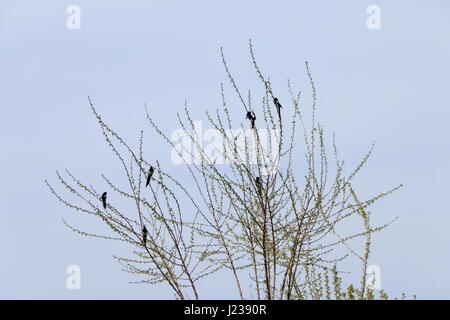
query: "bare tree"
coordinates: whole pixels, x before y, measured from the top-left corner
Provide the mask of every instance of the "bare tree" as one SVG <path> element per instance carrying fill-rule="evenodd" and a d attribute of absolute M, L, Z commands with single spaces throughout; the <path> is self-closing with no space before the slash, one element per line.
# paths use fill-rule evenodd
<path fill-rule="evenodd" d="M 249 45 L 250 56 L 264 93 L 256 103 L 250 91 L 244 96 L 231 73 L 221 47 L 222 61 L 228 78 L 241 106 L 230 106 L 225 99 L 225 85 L 221 85 L 222 108 L 205 114 L 209 123 L 221 139 L 221 147 L 205 151 L 200 142 L 187 103 L 183 115 L 177 114 L 178 122 L 194 150 L 174 142 L 157 126 L 146 106 L 146 117 L 153 131 L 172 147 L 180 158 L 189 157 L 195 161 L 185 161 L 185 166 L 192 179 L 189 184 L 174 177 L 157 162 L 151 163 L 144 158 L 144 136 L 141 130 L 138 149 L 134 150 L 124 139 L 105 122 L 89 97 L 89 105 L 101 129 L 106 142 L 121 165 L 127 182 L 126 190 L 102 175 L 108 189 L 114 196 L 114 201 L 107 201 L 104 209 L 100 200 L 102 192 L 80 181 L 67 169 L 64 174 L 57 171 L 58 182 L 73 195 L 65 197 L 46 181 L 53 195 L 66 206 L 101 219 L 111 229 L 109 234 L 90 234 L 82 231 L 63 220 L 70 229 L 83 235 L 120 241 L 131 245 L 133 257 L 115 257 L 127 272 L 141 275 L 144 283 L 166 282 L 179 299 L 199 298 L 197 284 L 199 280 L 221 270 L 231 270 L 240 299 L 248 298 L 243 283 L 252 282 L 251 294 L 258 299 L 331 299 L 334 290 L 334 299 L 369 299 L 374 297 L 373 290 L 366 287 L 367 270 L 372 234 L 383 229 L 396 219 L 379 226 L 371 226 L 369 208 L 378 200 L 399 189 L 400 185 L 366 200 L 361 200 L 353 188 L 352 181 L 371 155 L 374 144 L 360 162 L 348 175 L 344 175 L 344 162 L 339 157 L 334 134 L 330 147 L 334 164 L 332 174 L 323 126 L 317 121 L 316 89 L 307 61 L 305 66 L 312 93 L 311 122 L 306 126 L 300 92 L 295 90 L 288 79 L 289 102 L 279 100 L 268 77 L 264 76 L 256 61 L 251 41 Z M 343 293 L 337 265 L 348 256 L 354 256 L 362 262 L 361 286 L 357 289 L 350 285 Z M 361 220 L 362 228 L 349 234 L 340 234 L 338 227 L 351 217 Z M 300 151 L 304 154 L 306 167 L 298 168 L 295 151 L 298 142 L 305 143 Z M 118 208 L 124 201 L 132 201 L 136 212 L 124 212 Z M 353 248 L 351 243 L 360 238 L 364 245 L 362 253 Z M 243 115 L 237 127 L 232 124 L 236 112 Z M 218 158 L 226 161 L 228 165 L 219 164 Z M 379 298 L 388 298 L 382 291 Z M 302 134 L 297 138 L 298 127 Z"/>

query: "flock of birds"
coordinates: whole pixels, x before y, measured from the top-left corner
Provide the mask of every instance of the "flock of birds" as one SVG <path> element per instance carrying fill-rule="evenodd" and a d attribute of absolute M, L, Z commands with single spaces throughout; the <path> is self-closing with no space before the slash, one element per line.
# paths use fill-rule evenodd
<path fill-rule="evenodd" d="M 255 125 L 256 117 L 255 113 L 252 111 L 247 111 L 246 118 L 246 119 L 250 120 L 252 129 L 255 129 Z M 281 120 L 281 109 L 282 107 L 278 99 L 279 98 L 274 97 L 273 100 L 275 107 L 276 105 L 278 115 Z"/>
<path fill-rule="evenodd" d="M 252 129 L 255 129 L 255 125 L 256 117 L 255 113 L 252 111 L 247 111 L 246 119 L 250 120 Z M 154 173 L 154 167 L 150 165 L 148 172 L 145 186 L 148 187 L 150 183 L 152 177 Z M 273 102 L 277 109 L 277 113 L 281 121 L 281 109 L 282 107 L 277 97 L 273 97 Z M 142 231 L 142 242 L 144 247 L 146 247 L 148 232 L 144 224 Z M 257 188 L 258 193 L 261 194 L 262 188 L 262 184 L 259 176 L 255 178 L 255 184 Z M 105 210 L 107 206 L 106 199 L 107 201 L 107 192 L 103 192 L 101 199 L 103 206 Z"/>
<path fill-rule="evenodd" d="M 255 129 L 255 125 L 256 117 L 255 113 L 252 111 L 247 111 L 246 118 L 246 119 L 250 120 L 252 129 Z M 273 100 L 274 105 L 276 106 L 279 119 L 281 120 L 281 110 L 282 106 L 279 101 L 278 98 L 274 97 Z M 258 194 L 261 195 L 262 193 L 262 185 L 260 177 L 259 176 L 255 178 L 255 186 L 256 184 Z"/>
<path fill-rule="evenodd" d="M 146 187 L 148 187 L 150 183 L 152 177 L 154 173 L 154 167 L 152 166 L 150 166 L 147 176 L 146 183 Z M 145 224 L 142 229 L 142 242 L 144 246 L 145 248 L 146 246 L 148 232 L 145 226 Z M 103 206 L 104 209 L 106 209 L 107 205 L 106 201 L 107 199 L 107 192 L 103 192 L 101 199 Z"/>

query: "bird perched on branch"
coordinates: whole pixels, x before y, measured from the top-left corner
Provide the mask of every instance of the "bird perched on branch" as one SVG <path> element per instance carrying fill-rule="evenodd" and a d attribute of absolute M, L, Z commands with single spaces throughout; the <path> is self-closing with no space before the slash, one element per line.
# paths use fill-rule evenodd
<path fill-rule="evenodd" d="M 252 129 L 254 129 L 255 128 L 255 124 L 256 116 L 253 111 L 248 111 L 246 115 L 246 118 L 251 121 Z"/>
<path fill-rule="evenodd" d="M 143 243 L 145 247 L 146 245 L 148 232 L 144 224 L 142 231 Z"/>
<path fill-rule="evenodd" d="M 281 120 L 281 109 L 282 107 L 278 99 L 279 98 L 274 97 L 273 100 L 274 103 L 277 109 L 278 115 Z"/>
<path fill-rule="evenodd" d="M 104 192 L 101 197 L 101 199 L 104 209 L 106 209 L 106 202 L 107 196 L 107 192 Z"/>
<path fill-rule="evenodd" d="M 146 182 L 146 186 L 147 188 L 151 180 L 152 176 L 154 172 L 154 169 L 151 165 L 148 172 L 148 174 Z"/>
<path fill-rule="evenodd" d="M 257 191 L 260 195 L 262 192 L 262 186 L 260 177 L 259 176 L 255 178 L 255 182 L 257 189 Z"/>

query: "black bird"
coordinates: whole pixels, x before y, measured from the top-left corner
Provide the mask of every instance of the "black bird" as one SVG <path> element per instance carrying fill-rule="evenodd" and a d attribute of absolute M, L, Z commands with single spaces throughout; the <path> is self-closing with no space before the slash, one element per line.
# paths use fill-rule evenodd
<path fill-rule="evenodd" d="M 103 204 L 104 209 L 106 209 L 106 204 L 107 192 L 104 192 L 101 197 L 101 200 Z"/>
<path fill-rule="evenodd" d="M 143 241 L 144 246 L 146 246 L 147 236 L 148 232 L 144 224 L 142 231 Z"/>
<path fill-rule="evenodd" d="M 152 176 L 154 172 L 154 169 L 151 165 L 149 170 L 146 182 L 146 187 L 148 186 L 151 180 Z"/>
<path fill-rule="evenodd" d="M 256 177 L 255 182 L 257 189 L 258 193 L 261 194 L 262 188 L 261 180 L 260 177 Z"/>
<path fill-rule="evenodd" d="M 253 111 L 248 111 L 246 115 L 246 118 L 251 121 L 252 129 L 254 129 L 255 128 L 255 124 L 256 116 Z"/>
<path fill-rule="evenodd" d="M 278 99 L 279 98 L 274 97 L 276 98 L 273 98 L 273 101 L 275 105 L 277 108 L 278 109 L 282 108 L 282 107 Z"/>
<path fill-rule="evenodd" d="M 277 109 L 278 115 L 280 119 L 281 117 L 281 109 L 282 107 L 278 99 L 279 98 L 274 97 L 273 100 L 274 103 Z"/>

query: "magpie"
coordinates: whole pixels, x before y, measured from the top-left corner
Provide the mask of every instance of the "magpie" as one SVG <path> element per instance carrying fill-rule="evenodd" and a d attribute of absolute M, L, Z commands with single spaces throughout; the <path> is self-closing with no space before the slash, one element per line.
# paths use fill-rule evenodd
<path fill-rule="evenodd" d="M 260 194 L 261 194 L 262 188 L 261 180 L 260 177 L 256 177 L 255 182 L 257 188 L 257 192 Z"/>
<path fill-rule="evenodd" d="M 144 224 L 142 231 L 143 241 L 144 246 L 146 246 L 147 236 L 148 232 Z"/>
<path fill-rule="evenodd" d="M 152 176 L 154 172 L 154 169 L 151 165 L 149 170 L 146 182 L 146 186 L 147 188 L 151 180 Z"/>
<path fill-rule="evenodd" d="M 255 124 L 256 116 L 253 111 L 248 111 L 246 115 L 246 118 L 251 121 L 252 129 L 254 129 L 255 128 Z"/>
<path fill-rule="evenodd" d="M 104 192 L 101 197 L 101 200 L 103 204 L 104 209 L 106 209 L 106 204 L 107 192 Z"/>
<path fill-rule="evenodd" d="M 282 107 L 278 99 L 279 98 L 274 97 L 273 100 L 274 103 L 277 109 L 278 115 L 281 120 L 281 109 Z"/>

